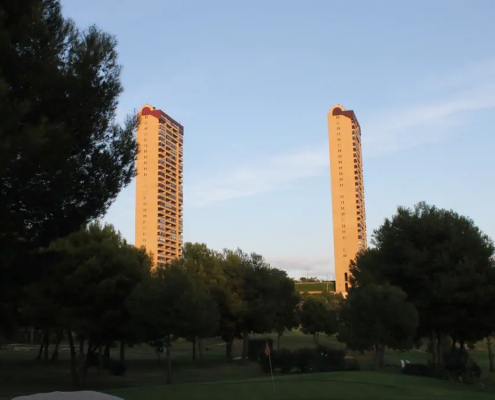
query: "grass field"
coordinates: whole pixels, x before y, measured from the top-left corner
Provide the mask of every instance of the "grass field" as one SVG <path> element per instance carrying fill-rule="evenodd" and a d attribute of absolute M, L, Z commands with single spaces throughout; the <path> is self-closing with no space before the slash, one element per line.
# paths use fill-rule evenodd
<path fill-rule="evenodd" d="M 299 282 L 295 284 L 296 288 L 299 292 L 315 292 L 334 291 L 335 289 L 335 283 L 334 281 L 331 281 L 327 282 L 305 282 L 299 283 Z"/>
<path fill-rule="evenodd" d="M 285 376 L 276 378 L 274 394 L 271 379 L 234 382 L 211 383 L 184 385 L 185 384 L 135 390 L 121 390 L 110 393 L 128 400 L 186 399 L 191 400 L 262 400 L 266 399 L 309 400 L 397 400 L 401 399 L 428 400 L 443 399 L 454 400 L 487 400 L 493 398 L 493 391 L 476 388 L 430 379 L 412 377 L 396 374 L 365 372 L 337 372 L 335 373 Z"/>
<path fill-rule="evenodd" d="M 207 341 L 205 355 L 207 363 L 206 367 L 201 367 L 191 360 L 191 344 L 186 342 L 175 342 L 173 348 L 173 385 L 165 386 L 165 362 L 159 362 L 153 351 L 147 346 L 138 346 L 127 351 L 126 356 L 128 370 L 124 377 L 111 376 L 105 370 L 99 377 L 93 369 L 89 369 L 86 389 L 109 392 L 128 400 L 139 399 L 217 399 L 273 399 L 272 384 L 256 363 L 242 365 L 235 361 L 229 363 L 225 359 L 225 348 L 222 342 L 213 339 Z M 469 386 L 434 380 L 404 376 L 398 373 L 398 369 L 389 368 L 387 372 L 376 373 L 367 371 L 357 372 L 303 375 L 276 376 L 276 394 L 278 399 L 361 399 L 413 399 L 486 399 L 486 394 L 495 395 L 495 387 L 490 383 L 492 377 L 485 378 L 486 388 L 479 389 Z M 68 352 L 63 350 L 59 363 L 53 364 L 33 361 L 37 352 L 35 348 L 29 351 L 0 350 L 0 400 L 7 400 L 17 395 L 71 389 Z M 313 346 L 312 338 L 299 332 L 283 335 L 282 347 L 293 349 Z M 401 355 L 395 352 L 387 353 L 385 362 L 398 367 L 401 358 L 414 362 L 426 360 L 426 352 L 414 351 Z M 472 352 L 487 376 L 487 360 L 485 348 Z M 369 370 L 371 366 L 371 355 L 350 354 L 358 359 L 363 370 Z M 320 343 L 326 345 L 341 346 L 334 338 L 320 337 Z M 240 355 L 241 345 L 240 341 L 234 345 L 234 355 Z"/>

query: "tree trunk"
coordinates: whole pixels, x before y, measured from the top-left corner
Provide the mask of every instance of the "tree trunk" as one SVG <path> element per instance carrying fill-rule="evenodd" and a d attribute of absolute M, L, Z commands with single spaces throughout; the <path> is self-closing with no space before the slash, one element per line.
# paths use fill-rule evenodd
<path fill-rule="evenodd" d="M 226 356 L 229 361 L 232 361 L 232 351 L 234 338 L 230 338 L 229 341 L 226 342 Z"/>
<path fill-rule="evenodd" d="M 120 361 L 123 362 L 125 361 L 125 342 L 121 341 L 120 344 Z"/>
<path fill-rule="evenodd" d="M 439 334 L 438 337 L 438 361 L 437 363 L 439 367 L 442 365 L 443 365 L 444 353 L 444 348 L 443 350 L 444 344 L 444 335 Z"/>
<path fill-rule="evenodd" d="M 382 345 L 380 351 L 380 357 L 379 362 L 380 368 L 384 368 L 385 364 L 385 347 L 386 346 Z"/>
<path fill-rule="evenodd" d="M 103 357 L 108 360 L 110 359 L 110 346 L 107 342 L 107 344 L 105 344 L 105 351 L 103 353 Z"/>
<path fill-rule="evenodd" d="M 313 338 L 314 340 L 315 346 L 318 346 L 319 335 L 318 331 L 317 333 L 313 334 Z"/>
<path fill-rule="evenodd" d="M 490 336 L 488 336 L 486 340 L 487 342 L 487 346 L 489 362 L 489 372 L 495 372 L 494 357 L 492 347 L 492 339 L 494 339 Z"/>
<path fill-rule="evenodd" d="M 42 356 L 45 343 L 44 336 L 41 342 L 38 354 L 35 360 L 41 360 L 41 358 Z"/>
<path fill-rule="evenodd" d="M 77 363 L 75 346 L 73 338 L 72 333 L 69 329 L 68 331 L 68 336 L 70 348 L 71 360 L 71 373 L 73 384 L 76 388 L 78 384 L 78 382 Z"/>
<path fill-rule="evenodd" d="M 378 370 L 383 368 L 384 366 L 384 362 L 385 346 L 383 345 L 375 345 L 374 364 L 375 370 Z"/>
<path fill-rule="evenodd" d="M 192 360 L 195 361 L 196 359 L 196 339 L 195 335 L 192 339 Z"/>
<path fill-rule="evenodd" d="M 204 355 L 203 346 L 203 341 L 201 337 L 198 337 L 198 347 L 199 353 L 200 365 L 203 366 L 205 365 Z"/>
<path fill-rule="evenodd" d="M 57 362 L 58 360 L 60 343 L 61 343 L 63 337 L 63 333 L 61 329 L 57 333 L 57 337 L 54 350 L 51 358 L 51 362 Z"/>
<path fill-rule="evenodd" d="M 101 375 L 100 374 L 103 364 L 103 345 L 100 344 L 98 347 L 97 366 L 97 375 Z"/>
<path fill-rule="evenodd" d="M 97 348 L 97 346 L 93 346 L 93 344 L 89 339 L 88 341 L 87 350 L 85 358 L 84 370 L 84 374 L 86 374 L 91 364 L 91 359 L 93 356 L 93 355 Z"/>
<path fill-rule="evenodd" d="M 78 383 L 80 388 L 84 387 L 85 369 L 86 359 L 84 349 L 85 339 L 82 337 L 80 337 L 79 342 L 79 352 L 78 356 L 79 360 L 78 365 L 78 375 L 79 379 Z"/>
<path fill-rule="evenodd" d="M 278 332 L 277 337 L 277 351 L 280 351 L 280 345 L 282 333 Z"/>
<path fill-rule="evenodd" d="M 169 341 L 167 341 L 166 346 L 166 355 L 167 369 L 166 380 L 166 384 L 171 384 L 171 374 L 172 370 L 171 359 L 171 349 L 170 351 L 171 345 Z"/>
<path fill-rule="evenodd" d="M 432 360 L 432 364 L 437 365 L 438 363 L 438 340 L 437 336 L 434 331 L 430 337 L 431 345 L 431 350 Z"/>
<path fill-rule="evenodd" d="M 243 347 L 241 360 L 243 364 L 244 363 L 247 361 L 248 353 L 249 337 L 249 333 L 246 331 L 244 331 L 243 334 Z"/>
<path fill-rule="evenodd" d="M 45 331 L 44 340 L 45 343 L 44 348 L 44 361 L 47 362 L 49 361 L 49 331 L 47 330 Z"/>

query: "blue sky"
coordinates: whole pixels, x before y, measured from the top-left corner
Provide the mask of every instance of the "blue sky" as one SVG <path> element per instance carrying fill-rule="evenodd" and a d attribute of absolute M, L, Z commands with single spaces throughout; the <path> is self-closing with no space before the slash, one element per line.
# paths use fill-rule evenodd
<path fill-rule="evenodd" d="M 117 36 L 124 91 L 119 105 L 120 117 L 149 102 L 185 125 L 184 171 L 185 181 L 184 240 L 204 242 L 214 249 L 240 248 L 262 254 L 274 266 L 287 270 L 291 276 L 316 276 L 333 276 L 333 246 L 326 113 L 337 102 L 355 111 L 362 127 L 367 223 L 369 233 L 375 229 L 401 205 L 412 206 L 420 200 L 470 216 L 488 234 L 495 238 L 495 187 L 493 182 L 495 137 L 495 25 L 495 0 L 426 0 L 422 1 L 368 0 L 146 0 L 63 0 L 64 13 L 83 28 L 93 24 Z M 132 242 L 134 238 L 134 183 L 121 193 L 104 219 L 113 224 Z"/>

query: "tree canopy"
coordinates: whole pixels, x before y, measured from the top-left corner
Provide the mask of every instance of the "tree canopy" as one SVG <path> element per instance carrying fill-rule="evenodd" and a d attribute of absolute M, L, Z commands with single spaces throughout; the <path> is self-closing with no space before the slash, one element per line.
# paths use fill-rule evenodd
<path fill-rule="evenodd" d="M 110 225 L 102 225 L 96 222 L 81 230 L 53 243 L 45 251 L 51 254 L 53 263 L 47 271 L 45 278 L 29 285 L 25 289 L 25 296 L 21 310 L 22 315 L 36 327 L 46 330 L 60 329 L 68 331 L 70 336 L 72 332 L 77 332 L 81 347 L 86 340 L 92 342 L 93 346 L 102 346 L 120 338 L 123 330 L 131 316 L 126 301 L 131 295 L 138 284 L 149 274 L 151 263 L 144 250 L 129 244 Z M 74 377 L 74 381 L 82 381 L 83 377 L 82 368 Z M 76 350 L 72 345 L 72 356 Z M 73 356 L 73 367 L 76 362 Z"/>
<path fill-rule="evenodd" d="M 79 30 L 72 21 L 63 17 L 59 0 L 22 0 L 2 2 L 0 7 L 0 105 L 3 114 L 0 123 L 0 272 L 2 276 L 0 292 L 3 311 L 0 320 L 8 322 L 16 306 L 11 304 L 19 293 L 19 283 L 38 278 L 43 271 L 38 268 L 27 270 L 33 263 L 31 251 L 76 231 L 91 220 L 103 215 L 123 187 L 129 184 L 135 173 L 136 142 L 133 134 L 138 122 L 136 117 L 128 117 L 122 126 L 116 122 L 118 98 L 122 91 L 120 80 L 121 66 L 117 63 L 116 38 L 93 26 L 84 31 Z"/>
<path fill-rule="evenodd" d="M 430 337 L 436 344 L 437 349 L 433 358 L 440 360 L 439 350 L 444 336 L 449 334 L 458 342 L 480 339 L 486 335 L 486 322 L 493 312 L 489 310 L 494 299 L 495 287 L 493 262 L 494 246 L 490 238 L 481 232 L 471 219 L 461 216 L 453 211 L 440 209 L 422 202 L 411 209 L 400 207 L 393 217 L 385 220 L 382 226 L 374 232 L 372 243 L 376 246 L 357 256 L 356 260 L 351 263 L 351 281 L 354 286 L 364 286 L 370 283 L 386 283 L 401 288 L 419 313 L 419 324 L 417 332 L 418 337 Z"/>
<path fill-rule="evenodd" d="M 302 331 L 313 336 L 316 345 L 318 342 L 318 338 L 321 333 L 328 335 L 336 334 L 338 328 L 337 321 L 337 312 L 334 306 L 324 297 L 315 297 L 311 296 L 304 299 L 302 306 L 299 311 L 299 320 L 301 324 Z"/>
<path fill-rule="evenodd" d="M 364 286 L 350 289 L 346 300 L 343 304 L 339 316 L 339 341 L 345 342 L 349 349 L 360 351 L 375 351 L 374 363 L 376 368 L 382 367 L 385 347 L 400 350 L 411 349 L 418 324 L 418 314 L 413 305 L 407 302 L 407 294 L 399 288 L 388 285 L 369 284 Z"/>
<path fill-rule="evenodd" d="M 115 38 L 93 26 L 81 33 L 73 23 L 62 16 L 59 2 L 54 0 L 42 1 L 25 0 L 17 2 L 4 2 L 1 7 L 0 50 L 2 57 L 0 72 L 0 105 L 3 111 L 0 123 L 0 204 L 1 238 L 3 243 L 26 242 L 36 245 L 46 245 L 52 240 L 75 231 L 91 219 L 102 215 L 122 188 L 129 183 L 135 172 L 134 162 L 137 148 L 133 134 L 137 121 L 130 117 L 122 127 L 115 123 L 118 98 L 122 90 Z"/>

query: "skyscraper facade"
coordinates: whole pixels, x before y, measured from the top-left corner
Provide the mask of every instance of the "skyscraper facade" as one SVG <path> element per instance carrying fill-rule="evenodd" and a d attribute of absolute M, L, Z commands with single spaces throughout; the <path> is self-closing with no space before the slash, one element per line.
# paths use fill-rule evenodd
<path fill-rule="evenodd" d="M 360 126 L 355 114 L 352 110 L 346 111 L 342 105 L 335 105 L 328 114 L 328 127 L 331 179 L 333 226 L 336 292 L 347 293 L 349 286 L 349 264 L 359 251 L 366 248 L 367 243 L 365 204 L 364 193 L 361 136 Z"/>
<path fill-rule="evenodd" d="M 155 266 L 165 266 L 182 255 L 183 235 L 183 137 L 184 131 L 183 126 L 162 111 L 146 103 L 139 111 L 140 121 L 137 131 L 137 141 L 139 148 L 137 159 L 135 231 L 135 243 L 136 247 L 145 246 L 153 255 Z"/>

